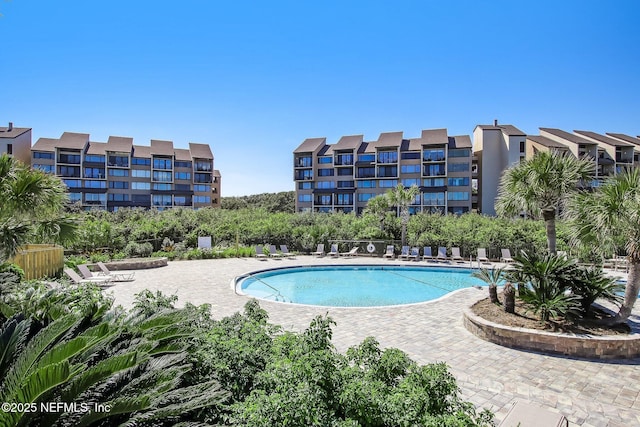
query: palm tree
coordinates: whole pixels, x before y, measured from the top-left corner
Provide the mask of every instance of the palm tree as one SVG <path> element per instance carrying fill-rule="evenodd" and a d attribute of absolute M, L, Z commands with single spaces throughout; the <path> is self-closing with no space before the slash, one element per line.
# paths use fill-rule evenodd
<path fill-rule="evenodd" d="M 50 241 L 70 236 L 74 230 L 74 222 L 61 213 L 67 200 L 66 187 L 59 178 L 28 167 L 4 153 L 0 158 L 0 220 L 0 264 L 15 255 L 18 248 L 30 239 L 35 239 L 39 241 Z"/>
<path fill-rule="evenodd" d="M 397 210 L 397 215 L 401 218 L 402 233 L 401 237 L 402 245 L 406 245 L 406 231 L 410 216 L 409 207 L 414 201 L 416 197 L 420 192 L 419 187 L 413 185 L 406 189 L 403 184 L 398 184 L 398 186 L 392 190 L 389 191 L 385 194 L 388 199 L 391 206 L 395 206 Z"/>
<path fill-rule="evenodd" d="M 544 218 L 549 252 L 556 254 L 556 229 L 555 225 L 556 213 L 563 208 L 570 195 L 576 192 L 578 184 L 583 180 L 587 180 L 593 175 L 593 168 L 592 163 L 586 160 L 580 160 L 570 155 L 542 152 L 529 159 L 506 170 L 501 179 L 496 206 L 497 214 L 511 216 L 518 215 L 523 212 L 530 217 Z"/>
<path fill-rule="evenodd" d="M 572 222 L 572 243 L 577 244 L 582 244 L 602 255 L 609 255 L 615 252 L 618 242 L 623 238 L 629 265 L 629 270 L 624 300 L 617 314 L 610 323 L 624 323 L 630 315 L 634 305 L 638 298 L 640 287 L 640 170 L 636 168 L 632 170 L 627 170 L 611 179 L 596 191 L 592 193 L 581 194 L 574 198 L 568 207 L 568 212 Z"/>
<path fill-rule="evenodd" d="M 389 210 L 391 206 L 390 206 L 388 197 L 386 197 L 386 194 L 381 194 L 368 200 L 366 208 L 364 213 L 369 213 L 373 215 L 379 219 L 380 224 L 380 228 L 383 232 L 384 228 L 384 221 L 386 214 Z"/>
<path fill-rule="evenodd" d="M 504 269 L 500 267 L 488 269 L 482 268 L 472 273 L 472 277 L 478 278 L 483 281 L 489 285 L 489 289 L 490 301 L 495 304 L 500 304 L 497 295 L 497 285 L 504 280 L 503 273 Z"/>

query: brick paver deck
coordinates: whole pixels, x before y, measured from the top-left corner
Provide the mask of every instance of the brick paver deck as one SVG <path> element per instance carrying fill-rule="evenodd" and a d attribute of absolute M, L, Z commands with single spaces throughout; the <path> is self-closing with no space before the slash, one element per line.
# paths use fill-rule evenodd
<path fill-rule="evenodd" d="M 360 343 L 366 336 L 374 336 L 383 347 L 397 347 L 421 364 L 440 361 L 446 362 L 457 379 L 464 399 L 495 412 L 497 421 L 502 420 L 514 400 L 532 401 L 564 414 L 572 425 L 621 427 L 640 426 L 640 359 L 607 362 L 580 360 L 509 349 L 482 340 L 469 333 L 462 324 L 462 308 L 485 296 L 487 291 L 470 288 L 449 295 L 436 301 L 405 306 L 368 308 L 327 308 L 261 301 L 260 305 L 268 311 L 271 321 L 295 332 L 304 330 L 314 316 L 328 314 L 338 323 L 334 328 L 333 342 L 339 351 Z M 230 285 L 234 278 L 246 272 L 282 266 L 324 264 L 373 263 L 399 264 L 399 261 L 388 261 L 361 257 L 334 259 L 300 256 L 295 259 L 226 259 L 170 262 L 167 267 L 137 271 L 135 282 L 120 283 L 112 288 L 116 303 L 131 307 L 135 294 L 145 289 L 178 295 L 178 306 L 187 301 L 197 305 L 211 303 L 214 318 L 221 318 L 242 310 L 249 297 L 237 295 Z M 638 305 L 634 311 L 633 321 L 640 322 L 640 313 Z"/>

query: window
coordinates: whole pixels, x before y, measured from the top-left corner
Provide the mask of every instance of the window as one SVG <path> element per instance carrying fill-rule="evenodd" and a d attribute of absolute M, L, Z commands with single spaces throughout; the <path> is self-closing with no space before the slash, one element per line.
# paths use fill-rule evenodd
<path fill-rule="evenodd" d="M 150 195 L 148 194 L 135 194 L 131 196 L 133 202 L 144 204 L 149 204 L 150 202 Z"/>
<path fill-rule="evenodd" d="M 174 205 L 177 206 L 187 206 L 191 205 L 191 198 L 187 198 L 186 196 L 174 196 Z"/>
<path fill-rule="evenodd" d="M 300 156 L 302 157 L 297 157 L 294 162 L 294 166 L 297 167 L 311 167 L 312 165 L 312 157 L 310 156 Z"/>
<path fill-rule="evenodd" d="M 123 169 L 110 169 L 108 170 L 108 174 L 109 176 L 120 177 L 128 177 L 129 175 L 129 170 Z"/>
<path fill-rule="evenodd" d="M 180 179 L 181 180 L 191 180 L 191 173 L 189 172 L 175 172 L 175 176 L 174 174 L 176 180 Z"/>
<path fill-rule="evenodd" d="M 211 197 L 209 196 L 205 196 L 195 195 L 197 196 L 193 196 L 193 202 L 196 203 L 211 203 Z"/>
<path fill-rule="evenodd" d="M 350 180 L 348 181 L 338 181 L 337 186 L 339 188 L 354 188 L 354 181 Z"/>
<path fill-rule="evenodd" d="M 445 168 L 445 164 L 430 164 L 424 166 L 424 171 L 423 171 L 425 176 L 441 176 L 446 174 Z"/>
<path fill-rule="evenodd" d="M 78 202 L 80 202 L 82 199 L 82 193 L 71 192 L 67 194 L 69 195 L 69 201 L 73 203 Z"/>
<path fill-rule="evenodd" d="M 420 159 L 420 153 L 418 152 L 402 152 L 401 155 L 401 159 L 405 160 L 414 159 Z"/>
<path fill-rule="evenodd" d="M 376 196 L 375 195 L 374 193 L 359 193 L 358 196 L 358 202 L 366 202 L 370 199 Z"/>
<path fill-rule="evenodd" d="M 423 161 L 443 161 L 445 160 L 445 156 L 444 149 L 425 149 L 423 152 Z"/>
<path fill-rule="evenodd" d="M 304 170 L 300 170 L 296 171 L 295 175 L 295 179 L 298 180 L 309 180 L 313 179 L 313 171 L 310 169 L 306 169 Z"/>
<path fill-rule="evenodd" d="M 108 195 L 108 200 L 111 201 L 126 202 L 130 201 L 130 195 L 126 194 L 115 194 L 111 193 L 109 194 Z"/>
<path fill-rule="evenodd" d="M 153 161 L 153 168 L 156 169 L 172 169 L 172 161 L 171 159 L 159 158 L 154 158 Z"/>
<path fill-rule="evenodd" d="M 132 177 L 143 178 L 150 178 L 151 174 L 151 170 L 133 169 L 131 171 L 131 175 Z"/>
<path fill-rule="evenodd" d="M 153 181 L 160 182 L 172 182 L 172 174 L 171 172 L 153 171 Z"/>
<path fill-rule="evenodd" d="M 33 164 L 33 168 L 36 169 L 38 169 L 44 172 L 49 173 L 54 173 L 54 166 L 52 165 L 37 164 Z"/>
<path fill-rule="evenodd" d="M 337 171 L 337 175 L 340 176 L 353 176 L 353 169 L 352 167 L 349 167 L 345 168 L 338 168 Z"/>
<path fill-rule="evenodd" d="M 449 191 L 451 192 L 448 192 L 447 199 L 450 201 L 468 201 L 469 199 L 469 192 L 458 192 L 452 191 L 454 192 Z"/>
<path fill-rule="evenodd" d="M 397 186 L 398 182 L 397 180 L 380 180 L 379 183 L 379 187 L 382 188 L 393 188 Z"/>
<path fill-rule="evenodd" d="M 105 181 L 100 181 L 86 180 L 84 184 L 85 188 L 101 189 L 105 189 L 107 186 L 107 182 Z"/>
<path fill-rule="evenodd" d="M 401 165 L 401 173 L 403 174 L 416 173 L 420 173 L 421 167 L 418 163 L 414 165 Z"/>
<path fill-rule="evenodd" d="M 423 193 L 423 205 L 428 206 L 443 206 L 445 203 L 445 197 L 444 192 L 438 192 L 434 193 Z"/>
<path fill-rule="evenodd" d="M 195 163 L 195 170 L 197 171 L 208 172 L 212 171 L 212 161 L 208 160 L 197 160 Z"/>
<path fill-rule="evenodd" d="M 340 194 L 336 194 L 336 204 L 339 205 L 352 205 L 353 203 L 353 194 L 349 193 L 346 194 L 342 193 L 338 193 Z"/>
<path fill-rule="evenodd" d="M 13 153 L 13 145 L 9 143 L 7 145 L 7 154 L 12 155 Z"/>
<path fill-rule="evenodd" d="M 198 192 L 210 192 L 211 190 L 211 185 L 197 184 L 193 186 L 193 191 Z"/>
<path fill-rule="evenodd" d="M 469 171 L 469 163 L 452 163 L 450 164 L 449 165 L 449 171 L 452 172 L 462 172 Z"/>
<path fill-rule="evenodd" d="M 332 157 L 330 156 L 321 156 L 319 157 L 318 158 L 318 164 L 331 164 L 332 162 Z"/>
<path fill-rule="evenodd" d="M 378 166 L 378 177 L 397 177 L 397 166 Z"/>
<path fill-rule="evenodd" d="M 150 166 L 151 162 L 151 159 L 149 158 L 145 158 L 133 157 L 131 160 L 131 164 L 134 165 L 139 165 Z"/>
<path fill-rule="evenodd" d="M 105 178 L 105 169 L 103 168 L 97 168 L 85 167 L 84 170 L 84 177 L 87 178 Z"/>
<path fill-rule="evenodd" d="M 302 195 L 298 195 L 298 201 L 301 202 L 311 202 L 312 200 L 312 195 L 310 194 L 300 194 Z"/>
<path fill-rule="evenodd" d="M 80 164 L 80 154 L 59 153 L 58 159 L 58 163 L 73 164 Z"/>
<path fill-rule="evenodd" d="M 337 154 L 335 160 L 335 164 L 338 165 L 353 165 L 354 159 L 354 158 L 353 154 Z"/>
<path fill-rule="evenodd" d="M 331 189 L 335 188 L 335 183 L 332 181 L 320 181 L 316 183 L 316 188 L 319 189 Z"/>
<path fill-rule="evenodd" d="M 212 181 L 212 177 L 210 173 L 194 173 L 194 182 L 199 183 L 211 183 Z"/>
<path fill-rule="evenodd" d="M 448 178 L 448 185 L 451 186 L 468 186 L 469 184 L 469 178 L 467 177 L 450 177 L 452 178 Z"/>
<path fill-rule="evenodd" d="M 157 206 L 171 206 L 172 204 L 172 199 L 171 195 L 152 195 L 152 205 Z"/>
<path fill-rule="evenodd" d="M 440 187 L 445 186 L 445 179 L 443 178 L 428 178 L 423 180 L 423 186 L 428 187 Z"/>
<path fill-rule="evenodd" d="M 39 152 L 35 151 L 37 152 L 33 152 L 33 158 L 36 159 L 48 159 L 53 160 L 54 158 L 54 153 L 50 152 Z"/>
<path fill-rule="evenodd" d="M 398 152 L 396 151 L 380 151 L 382 152 L 378 152 L 378 158 L 377 162 L 380 163 L 397 163 L 398 159 Z"/>
<path fill-rule="evenodd" d="M 526 149 L 525 151 L 525 141 L 520 141 L 519 145 L 520 147 L 520 153 L 525 153 Z"/>
<path fill-rule="evenodd" d="M 375 168 L 373 167 L 358 167 L 357 170 L 357 177 L 360 178 L 366 178 L 375 177 Z"/>
<path fill-rule="evenodd" d="M 85 196 L 85 202 L 89 203 L 93 202 L 102 203 L 106 202 L 106 194 L 104 193 L 86 193 Z"/>
<path fill-rule="evenodd" d="M 112 189 L 129 189 L 129 182 L 123 181 L 110 181 L 109 184 L 109 188 Z"/>
<path fill-rule="evenodd" d="M 191 187 L 190 184 L 175 184 L 174 187 L 175 191 L 179 191 L 183 192 L 187 191 L 191 191 Z"/>
<path fill-rule="evenodd" d="M 332 203 L 332 196 L 330 195 L 319 195 L 316 200 L 316 204 L 320 205 L 324 205 L 324 206 L 333 204 Z"/>
<path fill-rule="evenodd" d="M 298 189 L 302 190 L 309 189 L 313 189 L 313 183 L 311 182 L 302 182 L 298 183 Z"/>
<path fill-rule="evenodd" d="M 331 168 L 322 168 L 318 169 L 318 176 L 320 177 L 333 176 L 334 174 L 334 170 Z"/>
<path fill-rule="evenodd" d="M 131 182 L 131 189 L 134 190 L 150 190 L 150 186 L 151 187 L 149 182 Z"/>
<path fill-rule="evenodd" d="M 360 188 L 376 188 L 376 181 L 374 180 L 364 180 L 362 181 L 357 181 L 357 187 Z"/>
<path fill-rule="evenodd" d="M 152 188 L 154 189 L 152 190 L 163 191 L 167 191 L 172 190 L 172 184 L 168 183 L 154 183 Z"/>
<path fill-rule="evenodd" d="M 420 180 L 418 179 L 402 179 L 401 182 L 403 186 L 407 188 L 413 186 L 413 185 L 417 186 L 421 185 L 419 184 Z"/>
<path fill-rule="evenodd" d="M 80 167 L 78 166 L 58 166 L 58 175 L 64 177 L 80 177 Z"/>
<path fill-rule="evenodd" d="M 129 167 L 129 158 L 128 156 L 118 155 L 109 155 L 108 158 L 108 166 L 123 167 Z"/>
<path fill-rule="evenodd" d="M 375 155 L 373 154 L 362 154 L 358 155 L 358 161 L 363 162 L 373 162 L 375 159 Z"/>
<path fill-rule="evenodd" d="M 175 167 L 178 168 L 191 168 L 192 166 L 192 162 L 190 161 L 175 161 Z"/>
<path fill-rule="evenodd" d="M 466 148 L 462 149 L 450 149 L 448 152 L 448 156 L 451 157 L 470 157 L 471 153 L 470 154 L 470 149 Z"/>
<path fill-rule="evenodd" d="M 469 208 L 467 207 L 448 207 L 447 211 L 450 213 L 457 215 L 460 215 L 469 211 Z"/>

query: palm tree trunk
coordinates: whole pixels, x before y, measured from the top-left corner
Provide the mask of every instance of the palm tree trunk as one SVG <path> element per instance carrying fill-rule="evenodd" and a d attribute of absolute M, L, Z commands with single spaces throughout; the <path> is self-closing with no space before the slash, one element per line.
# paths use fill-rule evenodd
<path fill-rule="evenodd" d="M 624 300 L 622 305 L 619 311 L 614 318 L 607 322 L 609 324 L 614 324 L 625 323 L 631 314 L 634 305 L 638 298 L 638 294 L 640 291 L 640 259 L 629 259 L 630 264 Z"/>
<path fill-rule="evenodd" d="M 548 245 L 548 249 L 551 254 L 556 254 L 556 229 L 555 220 L 556 214 L 555 210 L 543 210 L 543 218 L 545 222 L 546 233 Z"/>

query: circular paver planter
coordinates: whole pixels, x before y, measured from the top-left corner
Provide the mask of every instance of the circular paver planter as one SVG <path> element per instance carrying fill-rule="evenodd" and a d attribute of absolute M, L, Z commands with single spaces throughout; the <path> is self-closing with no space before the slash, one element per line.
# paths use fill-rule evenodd
<path fill-rule="evenodd" d="M 105 263 L 105 264 L 109 270 L 135 270 L 155 268 L 166 266 L 168 259 L 165 257 L 159 257 L 157 258 L 138 258 L 118 260 Z"/>
<path fill-rule="evenodd" d="M 597 359 L 615 359 L 640 357 L 640 334 L 600 336 L 563 334 L 515 327 L 510 327 L 492 322 L 475 315 L 469 307 L 463 311 L 463 322 L 467 330 L 482 339 L 502 346 L 539 352 L 559 354 L 574 357 Z"/>

